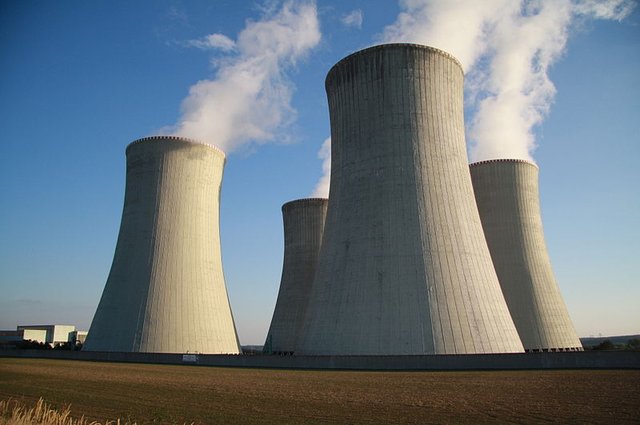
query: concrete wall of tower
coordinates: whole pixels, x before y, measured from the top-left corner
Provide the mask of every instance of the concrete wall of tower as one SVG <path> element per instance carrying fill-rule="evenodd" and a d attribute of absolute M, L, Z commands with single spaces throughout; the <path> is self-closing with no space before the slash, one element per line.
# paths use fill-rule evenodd
<path fill-rule="evenodd" d="M 449 54 L 427 46 L 396 44 L 372 47 L 351 55 L 336 64 L 329 73 L 326 81 L 331 123 L 332 151 L 331 186 L 323 240 L 298 354 L 349 355 L 435 354 L 518 352 L 523 349 L 500 288 L 481 227 L 470 178 L 465 147 L 463 115 L 463 72 L 458 62 Z"/>
<path fill-rule="evenodd" d="M 538 168 L 535 164 L 521 160 L 502 159 L 485 161 L 471 164 L 470 168 L 477 204 L 493 262 L 508 306 L 524 347 L 528 351 L 569 351 L 582 350 L 582 346 L 574 328 L 553 273 L 544 237 L 539 200 L 538 177 Z"/>
<path fill-rule="evenodd" d="M 306 313 L 309 298 L 316 269 L 316 265 L 321 244 L 327 208 L 327 199 L 317 198 L 294 200 L 282 206 L 284 230 L 284 258 L 282 276 L 277 300 L 273 316 L 264 347 L 265 353 L 293 353 L 296 349 Z"/>
<path fill-rule="evenodd" d="M 224 153 L 213 146 L 178 137 L 162 136 L 140 139 L 127 146 L 127 175 L 123 215 L 112 267 L 83 349 L 95 351 L 178 353 L 194 352 L 207 353 L 239 353 L 240 349 L 226 289 L 221 259 L 219 229 L 219 197 L 225 158 Z"/>

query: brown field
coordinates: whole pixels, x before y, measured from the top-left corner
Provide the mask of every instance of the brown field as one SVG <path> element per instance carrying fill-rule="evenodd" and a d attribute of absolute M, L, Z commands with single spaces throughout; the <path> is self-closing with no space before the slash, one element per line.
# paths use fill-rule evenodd
<path fill-rule="evenodd" d="M 596 370 L 537 371 L 413 372 L 303 371 L 107 363 L 53 360 L 0 358 L 0 399 L 14 397 L 32 405 L 41 397 L 60 409 L 71 403 L 72 415 L 103 421 L 119 418 L 140 423 L 252 424 L 263 423 L 338 424 L 455 423 L 531 423 L 550 422 L 573 423 L 640 423 L 640 371 Z"/>

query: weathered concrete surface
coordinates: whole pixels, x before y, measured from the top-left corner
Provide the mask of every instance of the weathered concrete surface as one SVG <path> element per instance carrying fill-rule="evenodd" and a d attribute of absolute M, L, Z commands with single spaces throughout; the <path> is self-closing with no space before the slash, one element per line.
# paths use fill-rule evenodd
<path fill-rule="evenodd" d="M 84 346 L 84 350 L 95 351 L 144 352 L 169 353 L 175 352 L 236 353 L 240 350 L 226 289 L 221 260 L 219 232 L 219 200 L 225 157 L 223 153 L 212 146 L 176 137 L 150 137 L 133 142 L 127 148 L 127 177 L 123 215 L 111 271 Z"/>
<path fill-rule="evenodd" d="M 310 198 L 297 200 L 285 203 L 282 207 L 284 230 L 284 258 L 282 276 L 277 301 L 265 344 L 265 352 L 281 353 L 294 351 L 301 331 L 307 308 L 311 287 L 315 273 L 317 261 L 322 239 L 328 200 L 323 198 Z"/>
<path fill-rule="evenodd" d="M 332 152 L 331 184 L 325 230 L 300 347 L 295 353 L 307 355 L 373 355 L 486 353 L 524 351 L 500 289 L 481 227 L 470 178 L 465 147 L 463 115 L 463 72 L 458 62 L 445 52 L 424 46 L 398 44 L 373 47 L 348 56 L 333 67 L 326 80 L 331 122 Z"/>
<path fill-rule="evenodd" d="M 574 328 L 553 273 L 545 242 L 539 202 L 538 167 L 532 163 L 521 160 L 491 160 L 471 164 L 470 169 L 477 203 L 487 241 L 498 277 L 515 325 L 526 350 L 582 350 L 582 346 Z"/>
<path fill-rule="evenodd" d="M 0 357 L 37 358 L 117 362 L 168 364 L 185 364 L 205 366 L 298 369 L 361 370 L 501 370 L 576 369 L 640 369 L 640 351 L 604 351 L 558 352 L 451 355 L 366 356 L 294 356 L 262 355 L 201 355 L 184 357 L 180 354 L 140 353 L 97 352 L 51 350 L 0 350 Z"/>

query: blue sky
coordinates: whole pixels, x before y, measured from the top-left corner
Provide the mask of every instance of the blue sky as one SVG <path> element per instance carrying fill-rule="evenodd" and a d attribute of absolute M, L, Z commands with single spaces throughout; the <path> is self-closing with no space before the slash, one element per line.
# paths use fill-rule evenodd
<path fill-rule="evenodd" d="M 112 261 L 122 209 L 125 172 L 124 148 L 131 141 L 177 125 L 182 119 L 181 104 L 198 81 L 220 79 L 220 69 L 239 63 L 248 55 L 237 37 L 254 23 L 274 21 L 285 6 L 280 2 L 259 3 L 248 1 L 50 2 L 25 0 L 0 2 L 0 329 L 31 323 L 71 323 L 88 330 Z M 510 140 L 531 136 L 538 148 L 520 147 L 538 163 L 545 235 L 556 275 L 579 336 L 640 333 L 639 282 L 640 236 L 640 172 L 636 164 L 640 151 L 640 13 L 637 6 L 622 19 L 604 16 L 602 11 L 577 12 L 558 37 L 567 39 L 558 50 L 558 39 L 539 41 L 553 44 L 546 74 L 556 91 L 540 88 L 544 105 L 539 122 L 528 129 L 504 129 Z M 289 4 L 294 12 L 302 4 L 313 8 L 318 26 L 318 40 L 311 38 L 302 51 L 280 59 L 272 83 L 285 90 L 286 97 L 277 101 L 284 120 L 267 128 L 268 137 L 258 140 L 241 135 L 230 138 L 221 203 L 221 234 L 226 283 L 242 344 L 262 344 L 276 299 L 282 265 L 283 239 L 280 207 L 285 201 L 310 196 L 322 174 L 321 145 L 330 134 L 323 78 L 333 64 L 351 52 L 393 37 L 388 29 L 412 3 L 352 1 Z M 471 98 L 465 111 L 469 140 L 482 137 L 482 126 L 475 125 L 482 103 Z M 209 34 L 225 35 L 235 45 L 229 50 L 201 45 Z M 467 87 L 483 99 L 501 94 L 490 82 Z M 459 51 L 468 66 L 467 77 L 473 76 L 473 48 Z M 511 48 L 497 30 L 489 40 L 505 50 Z M 429 33 L 414 36 L 433 38 L 435 47 L 442 47 L 435 23 Z M 458 12 L 459 28 L 473 28 L 475 13 L 467 23 Z M 501 144 L 506 156 L 516 151 Z M 513 35 L 516 47 L 526 44 Z M 478 159 L 493 155 L 473 153 Z M 438 8 L 438 1 L 423 2 Z"/>

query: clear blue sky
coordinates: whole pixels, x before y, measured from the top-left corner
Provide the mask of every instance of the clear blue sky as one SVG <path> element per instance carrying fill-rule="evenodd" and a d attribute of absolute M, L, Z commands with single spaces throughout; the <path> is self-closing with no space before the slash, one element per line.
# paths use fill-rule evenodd
<path fill-rule="evenodd" d="M 13 329 L 17 324 L 67 323 L 88 329 L 111 265 L 121 216 L 125 177 L 125 148 L 128 143 L 179 121 L 181 103 L 196 82 L 214 78 L 224 51 L 199 49 L 188 43 L 216 33 L 235 40 L 250 20 L 267 19 L 264 10 L 252 1 L 77 1 L 59 2 L 6 0 L 0 3 L 0 329 Z M 640 333 L 640 225 L 640 173 L 637 163 L 640 151 L 640 12 L 637 7 L 624 20 L 582 19 L 571 25 L 565 51 L 548 71 L 557 91 L 545 120 L 532 130 L 539 147 L 532 154 L 540 168 L 541 203 L 547 243 L 558 282 L 580 336 Z M 316 6 L 321 40 L 283 71 L 292 94 L 290 106 L 297 112 L 289 125 L 278 129 L 274 142 L 253 146 L 250 140 L 227 157 L 221 204 L 221 234 L 226 283 L 242 344 L 262 344 L 273 312 L 281 273 L 283 248 L 281 204 L 310 194 L 323 172 L 318 150 L 330 133 L 323 79 L 331 66 L 345 55 L 379 41 L 386 26 L 393 24 L 402 8 L 395 2 L 318 1 Z M 471 104 L 465 113 L 469 124 L 476 111 Z M 356 15 L 346 16 L 360 9 L 362 24 Z M 276 10 L 282 5 L 270 2 Z"/>

